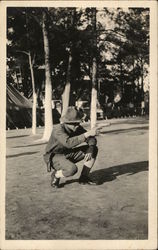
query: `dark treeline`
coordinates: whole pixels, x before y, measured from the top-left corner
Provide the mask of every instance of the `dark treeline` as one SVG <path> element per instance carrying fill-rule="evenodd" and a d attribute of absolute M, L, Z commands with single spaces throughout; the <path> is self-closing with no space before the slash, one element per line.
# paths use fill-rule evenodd
<path fill-rule="evenodd" d="M 94 8 L 78 9 L 80 8 L 7 8 L 7 36 L 8 40 L 7 49 L 7 63 L 8 67 L 7 74 L 7 84 L 12 84 L 29 99 L 34 91 L 37 95 L 38 106 L 42 106 L 45 93 L 45 52 L 43 44 L 43 35 L 42 24 L 44 11 L 46 20 L 45 25 L 47 26 L 49 46 L 49 58 L 53 99 L 60 99 L 69 83 L 71 87 L 67 93 L 67 97 L 70 97 L 69 104 L 73 105 L 76 100 L 86 100 L 90 102 L 91 98 L 93 59 L 96 59 L 97 74 L 96 77 L 96 84 L 98 100 L 105 111 L 114 106 L 119 113 L 120 108 L 129 106 L 141 107 L 141 104 L 144 99 L 148 101 L 148 91 L 149 85 L 148 81 L 149 61 L 149 9 L 143 8 L 131 8 L 127 9 L 115 8 L 110 8 L 96 9 L 95 28 L 94 27 L 94 17 L 93 19 Z M 33 73 L 31 76 L 31 67 Z"/>

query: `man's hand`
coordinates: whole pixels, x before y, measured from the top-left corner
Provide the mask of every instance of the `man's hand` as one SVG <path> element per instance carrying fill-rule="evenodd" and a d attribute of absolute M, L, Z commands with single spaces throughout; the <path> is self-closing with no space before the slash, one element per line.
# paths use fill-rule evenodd
<path fill-rule="evenodd" d="M 97 124 L 96 129 L 99 130 L 105 127 L 107 127 L 111 125 L 111 123 L 106 123 L 108 122 L 104 123 Z"/>
<path fill-rule="evenodd" d="M 101 129 L 105 127 L 107 127 L 111 125 L 110 123 L 104 123 L 100 124 L 96 124 L 98 125 L 85 133 L 84 134 L 86 138 L 91 137 L 89 136 L 95 137 L 93 136 L 99 135 Z"/>
<path fill-rule="evenodd" d="M 86 138 L 90 137 L 91 135 L 92 137 L 95 136 L 97 133 L 97 128 L 92 128 L 92 129 L 88 131 L 85 133 L 84 134 Z"/>
<path fill-rule="evenodd" d="M 86 153 L 84 159 L 86 161 L 88 161 L 92 159 L 92 153 Z"/>

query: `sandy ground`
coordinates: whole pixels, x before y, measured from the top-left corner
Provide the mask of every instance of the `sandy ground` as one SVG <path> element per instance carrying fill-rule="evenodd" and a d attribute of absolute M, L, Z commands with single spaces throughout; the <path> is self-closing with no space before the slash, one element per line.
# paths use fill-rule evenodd
<path fill-rule="evenodd" d="M 148 120 L 144 118 L 129 118 L 131 119 L 111 120 L 112 126 L 102 129 L 102 133 L 98 137 L 99 154 L 94 167 L 91 172 L 91 177 L 98 182 L 98 186 L 83 186 L 78 183 L 78 178 L 82 168 L 82 162 L 78 164 L 79 170 L 76 175 L 68 179 L 63 179 L 59 189 L 52 189 L 50 185 L 50 173 L 47 173 L 45 165 L 42 156 L 46 144 L 41 144 L 33 145 L 34 142 L 42 136 L 43 131 L 42 127 L 38 129 L 38 135 L 34 136 L 30 136 L 30 129 L 22 130 L 7 131 L 7 152 L 6 197 L 6 239 L 21 239 L 26 240 L 37 239 L 35 240 L 73 239 L 77 240 L 82 239 L 102 239 L 106 240 L 117 239 L 147 239 L 148 235 Z"/>

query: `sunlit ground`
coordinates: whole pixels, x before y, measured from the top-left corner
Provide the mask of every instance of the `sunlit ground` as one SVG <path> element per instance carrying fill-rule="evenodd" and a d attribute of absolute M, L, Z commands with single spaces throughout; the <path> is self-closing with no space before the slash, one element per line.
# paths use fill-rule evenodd
<path fill-rule="evenodd" d="M 36 136 L 30 135 L 31 129 L 13 130 L 7 131 L 7 153 L 6 186 L 6 239 L 38 239 L 106 239 L 147 239 L 148 235 L 148 130 L 148 122 L 147 118 L 131 118 L 127 119 L 117 119 L 111 120 L 111 127 L 103 128 L 101 133 L 98 137 L 98 142 L 99 152 L 97 160 L 91 172 L 91 177 L 99 184 L 96 186 L 85 186 L 79 185 L 78 180 L 82 168 L 82 162 L 78 164 L 79 170 L 77 174 L 67 180 L 63 179 L 61 183 L 61 189 L 53 190 L 50 185 L 50 173 L 46 173 L 46 167 L 43 161 L 42 155 L 46 144 L 37 143 L 36 140 L 42 138 L 43 128 L 38 128 Z M 101 123 L 106 121 L 97 121 Z"/>

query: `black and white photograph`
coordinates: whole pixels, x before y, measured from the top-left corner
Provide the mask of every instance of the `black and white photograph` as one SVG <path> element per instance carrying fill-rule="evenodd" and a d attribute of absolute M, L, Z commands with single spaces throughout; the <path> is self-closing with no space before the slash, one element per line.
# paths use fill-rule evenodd
<path fill-rule="evenodd" d="M 1 20 L 5 21 L 1 27 L 2 51 L 2 86 L 1 101 L 2 129 L 1 134 L 4 140 L 1 146 L 2 158 L 2 193 L 1 216 L 2 220 L 1 249 L 68 249 L 157 249 L 156 221 L 157 181 L 157 86 L 156 69 L 157 47 L 155 36 L 157 32 L 156 23 L 156 1 L 102 1 L 63 1 L 58 2 L 22 1 L 1 1 Z"/>

